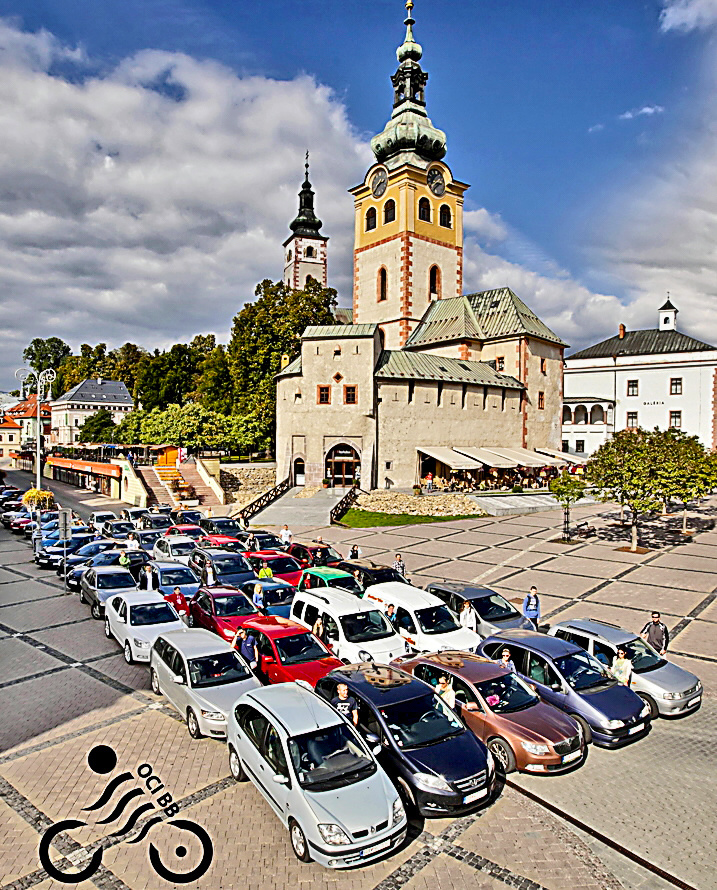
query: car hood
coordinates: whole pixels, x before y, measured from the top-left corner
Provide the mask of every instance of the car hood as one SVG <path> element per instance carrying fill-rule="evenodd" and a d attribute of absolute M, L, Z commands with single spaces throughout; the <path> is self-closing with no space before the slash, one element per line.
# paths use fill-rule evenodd
<path fill-rule="evenodd" d="M 433 651 L 452 650 L 452 649 L 473 651 L 481 643 L 481 636 L 466 628 L 461 628 L 454 631 L 440 634 L 422 634 L 424 644 L 430 645 Z"/>
<path fill-rule="evenodd" d="M 534 624 L 520 614 L 512 618 L 508 618 L 501 620 L 487 621 L 483 621 L 483 625 L 492 629 L 492 632 L 499 632 L 504 630 L 517 629 L 525 629 L 532 630 Z"/>
<path fill-rule="evenodd" d="M 314 661 L 290 665 L 285 665 L 284 668 L 296 680 L 304 680 L 314 687 L 317 681 L 332 671 L 343 666 L 343 663 L 337 658 L 330 656 L 325 658 Z"/>
<path fill-rule="evenodd" d="M 659 668 L 642 673 L 637 673 L 633 676 L 643 684 L 653 684 L 662 691 L 682 693 L 692 688 L 700 681 L 695 675 L 671 662 L 668 662 Z"/>
<path fill-rule="evenodd" d="M 403 749 L 402 753 L 417 771 L 442 776 L 448 783 L 462 780 L 487 768 L 487 755 L 485 746 L 469 731 L 467 731 L 434 744 L 409 750 Z"/>
<path fill-rule="evenodd" d="M 147 642 L 151 646 L 159 635 L 166 632 L 184 629 L 187 626 L 180 620 L 173 621 L 160 624 L 143 626 L 136 626 L 130 625 L 127 635 Z"/>
<path fill-rule="evenodd" d="M 584 690 L 579 693 L 585 703 L 593 708 L 609 720 L 621 720 L 626 721 L 638 716 L 644 704 L 637 694 L 628 688 L 619 684 L 593 692 L 589 690 Z"/>
<path fill-rule="evenodd" d="M 398 795 L 379 766 L 375 773 L 355 784 L 341 788 L 327 791 L 312 791 L 305 788 L 305 800 L 313 812 L 318 823 L 336 823 L 352 834 L 388 820 L 390 825 L 392 802 Z"/>
<path fill-rule="evenodd" d="M 287 572 L 275 573 L 274 576 L 276 578 L 285 581 L 295 587 L 297 586 L 302 574 L 302 570 L 298 570 L 293 572 Z"/>
<path fill-rule="evenodd" d="M 160 585 L 159 589 L 163 595 L 172 594 L 175 588 L 178 587 L 181 593 L 188 599 L 189 599 L 198 591 L 200 586 L 199 582 L 190 584 L 174 585 L 171 584 L 167 585 Z"/>
<path fill-rule="evenodd" d="M 101 589 L 96 590 L 99 603 L 104 603 L 113 596 L 118 594 L 121 595 L 126 594 L 131 591 L 135 591 L 139 589 L 135 586 L 134 588 L 130 587 L 124 587 Z"/>
<path fill-rule="evenodd" d="M 364 649 L 371 654 L 374 660 L 379 663 L 386 663 L 400 655 L 404 655 L 406 649 L 404 640 L 398 635 L 394 636 L 372 641 L 351 643 L 350 645 L 359 650 Z"/>
<path fill-rule="evenodd" d="M 546 740 L 553 744 L 559 743 L 576 735 L 578 731 L 575 721 L 567 715 L 553 706 L 541 701 L 537 704 L 529 708 L 509 714 L 494 714 L 494 724 L 497 730 L 501 731 L 505 726 L 505 733 L 516 733 L 527 740 L 539 742 Z"/>
<path fill-rule="evenodd" d="M 218 710 L 226 717 L 241 695 L 245 692 L 262 686 L 253 676 L 248 679 L 213 687 L 192 689 L 192 694 L 198 704 L 206 710 Z"/>

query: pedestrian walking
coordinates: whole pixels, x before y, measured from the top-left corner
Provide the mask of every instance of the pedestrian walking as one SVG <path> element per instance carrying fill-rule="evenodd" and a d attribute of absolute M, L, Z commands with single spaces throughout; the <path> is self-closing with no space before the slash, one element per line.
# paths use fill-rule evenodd
<path fill-rule="evenodd" d="M 459 613 L 459 621 L 461 626 L 477 633 L 477 620 L 475 612 L 468 600 L 464 600 Z"/>
<path fill-rule="evenodd" d="M 406 575 L 406 566 L 404 561 L 403 561 L 400 553 L 397 553 L 392 567 L 397 572 L 403 577 L 407 576 Z"/>
<path fill-rule="evenodd" d="M 280 540 L 284 546 L 289 546 L 292 542 L 293 538 L 293 534 L 289 528 L 287 524 L 284 524 L 281 529 L 279 533 Z"/>
<path fill-rule="evenodd" d="M 252 670 L 256 670 L 258 666 L 258 653 L 254 637 L 248 634 L 245 628 L 239 627 L 232 641 L 232 646 L 238 648 L 239 654 L 247 663 Z"/>
<path fill-rule="evenodd" d="M 651 615 L 651 620 L 645 624 L 640 633 L 641 638 L 658 651 L 660 655 L 665 655 L 669 644 L 669 632 L 665 624 L 661 620 L 660 612 L 653 611 Z"/>
<path fill-rule="evenodd" d="M 343 683 L 337 684 L 337 695 L 331 700 L 331 704 L 338 712 L 348 719 L 351 719 L 355 726 L 358 724 L 359 715 L 358 712 L 358 703 L 354 697 L 350 696 L 347 684 Z"/>
<path fill-rule="evenodd" d="M 623 647 L 618 647 L 617 654 L 612 663 L 610 668 L 610 672 L 615 679 L 622 685 L 629 686 L 633 668 L 632 662 L 628 656 L 626 649 Z"/>
<path fill-rule="evenodd" d="M 533 624 L 535 630 L 538 631 L 541 612 L 540 600 L 537 591 L 537 587 L 531 586 L 530 590 L 524 599 L 522 607 L 523 616 Z"/>

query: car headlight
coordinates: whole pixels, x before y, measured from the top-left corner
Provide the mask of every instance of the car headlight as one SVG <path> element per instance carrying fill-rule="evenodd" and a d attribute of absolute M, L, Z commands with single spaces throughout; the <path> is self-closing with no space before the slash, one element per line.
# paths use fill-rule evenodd
<path fill-rule="evenodd" d="M 142 649 L 149 648 L 149 642 L 137 638 L 133 638 L 133 642 L 136 647 Z"/>
<path fill-rule="evenodd" d="M 351 843 L 345 831 L 339 825 L 332 823 L 327 824 L 318 824 L 318 829 L 325 843 L 332 845 L 345 845 Z"/>
<path fill-rule="evenodd" d="M 647 717 L 650 713 L 650 708 L 646 703 L 641 710 L 639 716 L 641 718 Z"/>
<path fill-rule="evenodd" d="M 400 823 L 405 817 L 405 811 L 402 802 L 398 796 L 394 801 L 392 807 L 392 820 L 394 825 Z"/>
<path fill-rule="evenodd" d="M 608 720 L 605 724 L 606 728 L 611 729 L 618 729 L 624 726 L 624 721 L 620 720 Z"/>
<path fill-rule="evenodd" d="M 221 712 L 201 709 L 201 714 L 204 718 L 212 720 L 222 721 L 226 720 L 224 716 Z"/>
<path fill-rule="evenodd" d="M 416 773 L 414 776 L 415 781 L 429 790 L 451 791 L 452 789 L 443 776 L 424 773 Z"/>
<path fill-rule="evenodd" d="M 228 639 L 233 639 L 235 635 L 235 633 L 232 629 L 222 628 L 221 631 L 224 636 Z"/>
<path fill-rule="evenodd" d="M 549 747 L 546 745 L 523 741 L 522 740 L 521 745 L 526 752 L 538 756 L 549 754 Z"/>
<path fill-rule="evenodd" d="M 681 698 L 683 695 L 683 693 L 673 692 L 667 692 L 662 694 L 665 700 L 673 700 Z"/>
<path fill-rule="evenodd" d="M 365 662 L 373 662 L 374 660 L 373 656 L 365 650 L 359 650 L 358 655 L 360 661 Z"/>

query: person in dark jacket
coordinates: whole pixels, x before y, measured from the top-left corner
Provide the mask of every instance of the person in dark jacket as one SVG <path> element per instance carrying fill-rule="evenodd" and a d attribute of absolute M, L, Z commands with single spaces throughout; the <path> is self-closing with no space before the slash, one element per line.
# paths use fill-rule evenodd
<path fill-rule="evenodd" d="M 661 617 L 659 612 L 654 611 L 651 616 L 651 620 L 646 623 L 640 632 L 640 636 L 662 655 L 665 655 L 669 644 L 669 632 L 667 627 L 660 619 Z"/>

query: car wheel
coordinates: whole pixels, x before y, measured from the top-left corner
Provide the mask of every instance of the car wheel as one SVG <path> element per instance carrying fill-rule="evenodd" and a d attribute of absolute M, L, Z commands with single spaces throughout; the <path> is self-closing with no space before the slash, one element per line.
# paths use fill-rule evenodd
<path fill-rule="evenodd" d="M 132 664 L 134 660 L 132 654 L 131 645 L 127 639 L 124 646 L 124 657 L 127 664 Z"/>
<path fill-rule="evenodd" d="M 292 819 L 289 822 L 289 832 L 292 849 L 296 857 L 301 861 L 307 863 L 311 861 L 308 844 L 304 832 L 296 821 Z"/>
<path fill-rule="evenodd" d="M 86 597 L 84 589 L 80 586 L 79 590 L 80 602 L 84 604 L 85 604 L 89 603 Z"/>
<path fill-rule="evenodd" d="M 582 730 L 584 739 L 586 745 L 592 743 L 592 731 L 588 723 L 581 717 L 575 714 L 570 715 L 574 721 L 578 723 Z"/>
<path fill-rule="evenodd" d="M 509 744 L 501 738 L 494 738 L 489 741 L 487 746 L 491 753 L 494 757 L 500 770 L 506 775 L 514 771 L 516 767 L 514 752 Z"/>
<path fill-rule="evenodd" d="M 202 738 L 202 733 L 195 713 L 191 708 L 187 710 L 187 726 L 190 736 L 194 739 Z"/>
<path fill-rule="evenodd" d="M 189 627 L 195 627 L 195 621 L 193 616 L 191 613 L 188 615 L 187 622 Z"/>
<path fill-rule="evenodd" d="M 161 690 L 160 688 L 157 673 L 153 667 L 150 672 L 151 686 L 152 692 L 157 696 L 161 695 Z"/>
<path fill-rule="evenodd" d="M 657 719 L 659 715 L 659 711 L 656 704 L 655 700 L 651 696 L 642 693 L 638 693 L 639 696 L 643 701 L 650 709 L 650 719 Z"/>
<path fill-rule="evenodd" d="M 229 747 L 229 761 L 230 771 L 232 776 L 236 782 L 245 781 L 247 777 L 238 755 L 232 746 Z"/>
<path fill-rule="evenodd" d="M 99 603 L 93 602 L 91 605 L 91 617 L 95 619 L 100 621 L 101 615 Z"/>
<path fill-rule="evenodd" d="M 105 635 L 107 639 L 112 639 L 112 634 L 110 626 L 109 620 L 106 616 L 104 624 L 104 629 Z"/>
<path fill-rule="evenodd" d="M 397 781 L 397 788 L 398 792 L 407 814 L 415 814 L 417 811 L 417 805 L 414 793 L 405 780 L 399 777 Z"/>

